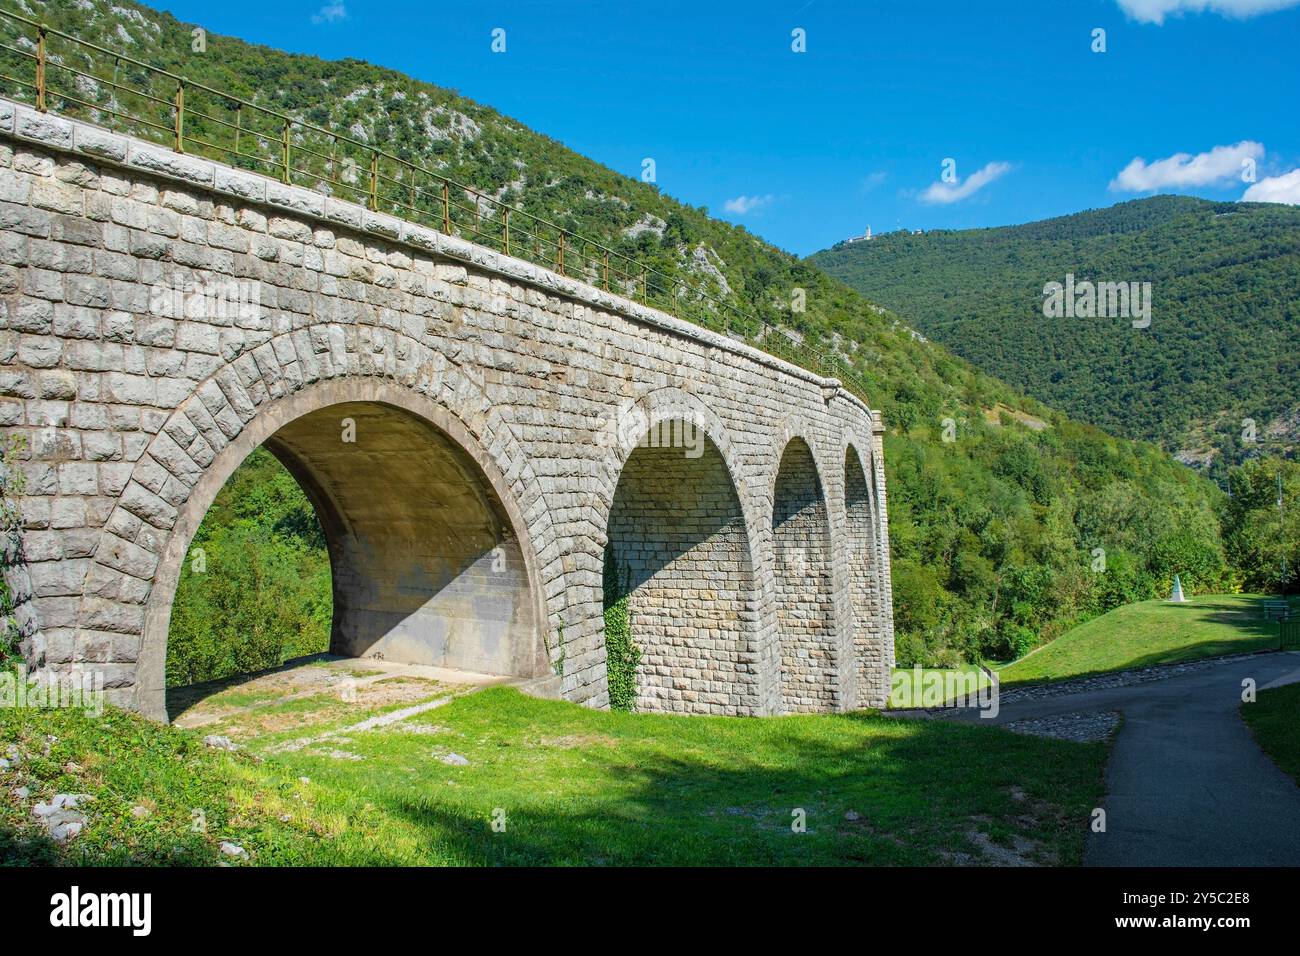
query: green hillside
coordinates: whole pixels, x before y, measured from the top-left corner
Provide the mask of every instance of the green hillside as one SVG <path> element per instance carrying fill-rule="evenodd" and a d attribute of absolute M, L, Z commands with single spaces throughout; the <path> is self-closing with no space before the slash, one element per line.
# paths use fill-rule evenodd
<path fill-rule="evenodd" d="M 1183 605 L 1159 599 L 1118 607 L 1067 632 L 1048 646 L 999 670 L 1002 686 L 1066 679 L 1120 670 L 1277 648 L 1279 625 L 1266 614 L 1267 598 L 1257 595 L 1209 595 L 1196 596 Z"/>
<path fill-rule="evenodd" d="M 1214 474 L 1258 446 L 1242 446 L 1243 419 L 1253 419 L 1265 449 L 1295 448 L 1300 436 L 1300 208 L 1273 204 L 1213 202 L 1187 197 L 1159 196 L 1049 220 L 1002 228 L 887 234 L 869 242 L 844 243 L 810 257 L 813 263 L 899 314 L 905 321 L 997 377 L 1074 416 L 1121 435 L 1150 440 L 1196 461 L 1213 448 L 1223 452 Z M 1151 282 L 1151 327 L 1137 330 L 1124 318 L 1046 318 L 1042 310 L 1044 284 L 1065 281 L 1068 272 L 1080 281 Z"/>
<path fill-rule="evenodd" d="M 621 175 L 490 109 L 443 89 L 361 61 L 326 62 L 208 34 L 205 53 L 191 52 L 191 26 L 127 0 L 30 1 L 31 15 L 60 29 L 182 73 L 189 78 L 377 145 L 414 163 L 437 169 L 676 276 L 702 275 L 719 297 L 792 330 L 807 343 L 835 351 L 852 370 L 872 407 L 882 410 L 889 430 L 886 446 L 899 659 L 904 665 L 1011 656 L 1084 616 L 1165 591 L 1175 571 L 1196 591 L 1232 587 L 1219 532 L 1217 489 L 1149 444 L 1121 440 L 1067 418 L 912 333 L 908 325 L 815 267 L 638 180 Z M 131 99 L 108 84 L 149 81 L 139 68 L 51 41 L 51 54 L 97 79 L 76 84 L 100 123 Z M 742 336 L 758 336 L 752 321 L 710 317 L 707 309 L 689 315 Z M 10 51 L 0 51 L 4 74 L 30 77 L 32 64 Z M 14 50 L 24 49 L 14 22 L 0 18 L 0 41 Z M 795 289 L 806 290 L 806 312 L 790 312 Z M 29 99 L 29 92 L 10 81 L 5 94 Z M 78 109 L 71 100 L 52 97 L 52 108 Z M 249 583 L 250 600 L 274 601 Z M 240 514 L 232 507 L 212 521 Z"/>

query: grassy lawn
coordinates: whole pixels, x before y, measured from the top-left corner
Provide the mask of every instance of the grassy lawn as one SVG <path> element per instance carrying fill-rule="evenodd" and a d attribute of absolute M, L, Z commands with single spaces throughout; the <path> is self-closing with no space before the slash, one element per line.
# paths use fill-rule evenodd
<path fill-rule="evenodd" d="M 1300 684 L 1291 684 L 1261 691 L 1255 703 L 1243 703 L 1241 713 L 1259 745 L 1279 767 L 1300 785 L 1300 735 L 1297 731 L 1297 717 L 1300 713 Z"/>
<path fill-rule="evenodd" d="M 1278 625 L 1263 618 L 1263 604 L 1270 599 L 1256 595 L 1208 595 L 1195 597 L 1183 605 L 1157 600 L 1122 606 L 1076 627 L 1034 653 L 1002 667 L 998 672 L 1003 686 L 1048 681 L 1137 667 L 1260 650 L 1278 646 Z"/>
<path fill-rule="evenodd" d="M 498 864 L 917 864 L 1031 862 L 1078 864 L 1089 814 L 1100 798 L 1105 747 L 1021 736 L 997 729 L 859 715 L 739 719 L 617 714 L 528 697 L 508 688 L 448 697 L 447 704 L 412 714 L 414 695 L 376 707 L 327 695 L 268 704 L 195 730 L 165 727 L 113 710 L 97 720 L 72 712 L 8 710 L 0 715 L 0 754 L 15 743 L 24 759 L 0 775 L 0 857 L 7 862 L 210 864 L 221 860 L 220 841 L 236 842 L 255 864 L 493 865 Z M 57 793 L 91 793 L 86 830 L 66 845 L 54 845 L 30 816 L 32 805 Z M 234 753 L 203 747 L 202 734 L 224 733 L 242 744 Z M 797 809 L 806 815 L 806 833 L 791 832 Z M 365 719 L 398 713 L 410 715 L 385 724 Z M 494 814 L 505 821 L 505 832 L 493 831 Z M 444 685 L 425 700 L 449 696 Z M 199 810 L 207 829 L 193 826 Z"/>

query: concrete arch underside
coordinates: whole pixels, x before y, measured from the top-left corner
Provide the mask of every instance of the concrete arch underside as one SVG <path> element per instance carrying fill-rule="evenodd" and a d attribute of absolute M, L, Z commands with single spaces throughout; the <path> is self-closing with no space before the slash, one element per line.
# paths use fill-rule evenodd
<path fill-rule="evenodd" d="M 543 634 L 545 618 L 534 549 L 511 490 L 479 441 L 452 415 L 424 397 L 380 380 L 342 379 L 314 385 L 265 406 L 211 462 L 177 513 L 147 600 L 138 665 L 137 708 L 156 717 L 165 717 L 163 678 L 172 601 L 190 539 L 226 479 L 253 449 L 263 445 L 283 463 L 310 499 L 324 531 L 330 557 L 334 610 L 330 648 L 332 653 L 504 676 L 536 677 L 550 669 Z M 128 485 L 123 510 L 144 511 L 146 487 Z M 165 516 L 152 509 L 154 521 Z"/>

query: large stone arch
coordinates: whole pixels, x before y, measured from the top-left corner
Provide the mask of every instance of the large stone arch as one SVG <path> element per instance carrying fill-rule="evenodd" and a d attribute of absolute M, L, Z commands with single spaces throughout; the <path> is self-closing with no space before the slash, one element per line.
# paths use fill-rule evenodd
<path fill-rule="evenodd" d="M 555 612 L 546 599 L 546 583 L 562 573 L 548 511 L 526 457 L 477 384 L 452 363 L 415 339 L 387 330 L 318 326 L 295 342 L 287 332 L 229 364 L 200 385 L 167 420 L 140 457 L 104 529 L 86 580 L 77 623 L 80 661 L 133 661 L 135 670 L 130 705 L 153 716 L 164 717 L 166 634 L 172 599 L 191 537 L 225 480 L 252 449 L 267 442 L 305 487 L 324 523 L 336 522 L 336 533 L 348 519 L 318 475 L 314 481 L 302 443 L 308 434 L 292 424 L 341 403 L 389 411 L 425 434 L 461 468 L 477 470 L 499 512 L 499 526 L 509 531 L 508 553 L 495 557 L 508 573 L 512 555 L 527 589 L 527 607 L 515 608 L 518 623 L 535 630 L 542 648 L 549 648 Z M 535 676 L 548 665 L 546 651 L 514 660 L 519 676 Z M 302 368 L 303 344 L 323 343 L 311 368 Z M 350 649 L 365 647 L 364 627 L 352 621 Z M 331 545 L 331 560 L 337 569 L 341 555 Z"/>
<path fill-rule="evenodd" d="M 756 563 L 753 511 L 736 447 L 715 414 L 687 392 L 664 388 L 620 407 L 612 421 L 608 476 L 613 479 L 604 526 L 604 547 L 609 549 L 612 568 L 627 594 L 633 641 L 642 653 L 637 672 L 636 707 L 641 710 L 722 714 L 770 713 L 770 609 L 761 566 Z"/>

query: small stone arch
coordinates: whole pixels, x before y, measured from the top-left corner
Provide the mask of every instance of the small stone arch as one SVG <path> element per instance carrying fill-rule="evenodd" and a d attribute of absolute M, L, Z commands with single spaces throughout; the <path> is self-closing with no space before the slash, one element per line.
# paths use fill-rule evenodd
<path fill-rule="evenodd" d="M 836 604 L 836 583 L 833 527 L 825 482 L 810 441 L 796 433 L 776 446 L 777 463 L 773 471 L 771 510 L 777 629 L 780 655 L 781 705 L 785 712 L 815 712 L 844 709 L 848 704 L 845 691 L 853 679 L 845 680 L 845 669 L 851 675 L 852 645 L 842 640 L 843 633 Z"/>
<path fill-rule="evenodd" d="M 881 563 L 874 470 L 870 453 L 865 460 L 860 446 L 850 439 L 844 446 L 844 507 L 847 543 L 846 553 L 853 620 L 853 636 L 859 702 L 880 706 L 888 689 L 888 674 L 893 660 L 886 660 L 881 605 Z"/>
<path fill-rule="evenodd" d="M 671 421 L 686 421 L 694 424 L 718 450 L 726 464 L 744 509 L 747 525 L 756 529 L 760 520 L 753 507 L 750 471 L 728 428 L 715 411 L 693 393 L 672 386 L 649 389 L 637 399 L 628 399 L 606 410 L 593 429 L 597 442 L 606 449 L 600 480 L 602 512 L 596 518 L 603 528 L 607 523 L 609 506 L 626 462 L 648 431 Z"/>
<path fill-rule="evenodd" d="M 605 434 L 617 434 L 607 461 L 612 479 L 603 532 L 609 572 L 616 575 L 632 622 L 632 641 L 640 650 L 635 703 L 637 710 L 713 714 L 758 714 L 770 711 L 763 656 L 768 647 L 766 594 L 759 584 L 761 569 L 756 566 L 752 519 L 739 455 L 717 416 L 695 398 L 677 390 L 664 389 L 622 406 Z"/>

